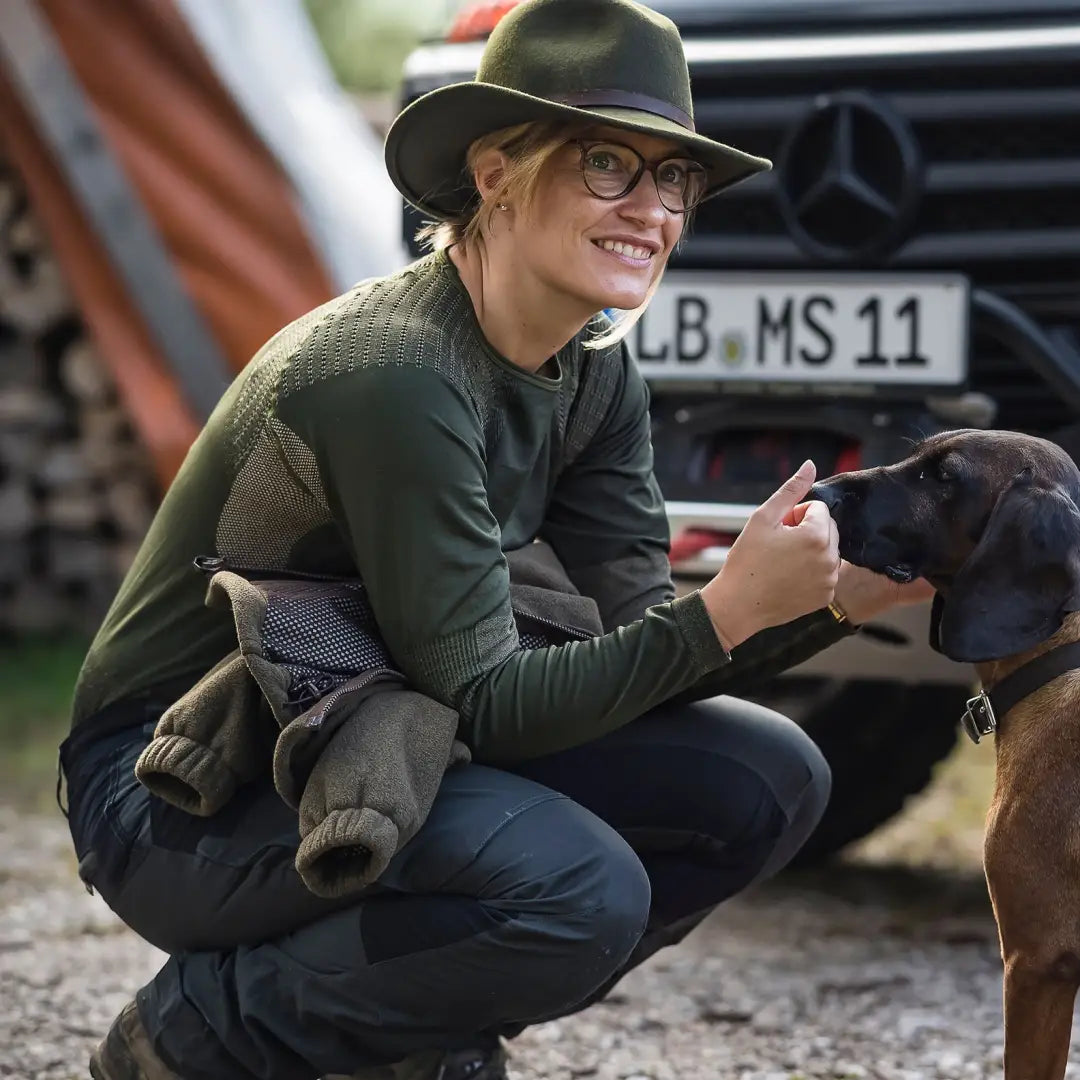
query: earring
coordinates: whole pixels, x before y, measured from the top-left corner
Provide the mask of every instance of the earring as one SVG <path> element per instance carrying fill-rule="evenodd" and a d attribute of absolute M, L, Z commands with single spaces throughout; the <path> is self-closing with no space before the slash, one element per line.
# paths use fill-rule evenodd
<path fill-rule="evenodd" d="M 496 208 L 501 211 L 507 211 L 510 209 L 508 205 L 504 203 L 497 203 Z"/>

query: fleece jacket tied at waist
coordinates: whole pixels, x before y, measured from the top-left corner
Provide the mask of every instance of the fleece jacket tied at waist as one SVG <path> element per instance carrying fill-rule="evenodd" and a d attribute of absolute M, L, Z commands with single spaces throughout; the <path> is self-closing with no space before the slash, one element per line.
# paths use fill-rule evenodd
<path fill-rule="evenodd" d="M 333 897 L 345 895 L 374 882 L 395 853 L 423 824 L 446 767 L 470 760 L 469 750 L 457 737 L 458 713 L 439 702 L 408 688 L 385 649 L 359 580 L 320 581 L 251 577 L 223 570 L 211 577 L 207 605 L 231 609 L 239 646 L 166 711 L 136 766 L 136 776 L 156 795 L 190 813 L 212 816 L 230 799 L 238 786 L 272 769 L 275 785 L 284 800 L 299 811 L 298 872 L 313 893 Z M 538 542 L 510 555 L 511 591 L 523 647 L 542 647 L 603 632 L 595 602 L 577 592 L 548 546 Z"/>

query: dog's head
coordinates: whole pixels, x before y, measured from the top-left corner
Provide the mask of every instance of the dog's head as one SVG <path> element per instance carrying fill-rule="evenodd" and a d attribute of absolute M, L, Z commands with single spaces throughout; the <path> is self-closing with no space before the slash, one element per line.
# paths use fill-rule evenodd
<path fill-rule="evenodd" d="M 810 496 L 825 502 L 838 525 L 841 556 L 902 583 L 923 576 L 933 584 L 944 602 L 938 626 L 938 647 L 952 659 L 977 662 L 1023 653 L 1055 633 L 1067 611 L 1080 610 L 1080 475 L 1072 459 L 1054 443 L 1013 432 L 964 430 L 938 434 L 922 442 L 909 457 L 894 465 L 838 475 L 814 485 Z"/>

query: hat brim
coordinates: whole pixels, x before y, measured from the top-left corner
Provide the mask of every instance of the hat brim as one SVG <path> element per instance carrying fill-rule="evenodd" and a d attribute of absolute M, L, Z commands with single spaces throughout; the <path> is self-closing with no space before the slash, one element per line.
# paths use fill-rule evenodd
<path fill-rule="evenodd" d="M 475 139 L 500 129 L 527 122 L 560 119 L 570 122 L 599 123 L 677 141 L 708 170 L 707 199 L 751 176 L 771 168 L 771 162 L 699 135 L 664 117 L 634 109 L 604 106 L 585 108 L 565 105 L 493 84 L 472 81 L 448 85 L 423 95 L 403 110 L 393 122 L 386 136 L 384 152 L 388 175 L 407 201 L 429 218 L 443 220 L 459 218 L 476 195 L 474 184 L 464 173 L 466 150 Z"/>

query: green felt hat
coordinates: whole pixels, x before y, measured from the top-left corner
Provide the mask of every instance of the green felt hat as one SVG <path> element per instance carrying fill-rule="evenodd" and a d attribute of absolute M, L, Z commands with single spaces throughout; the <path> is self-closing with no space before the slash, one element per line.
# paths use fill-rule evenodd
<path fill-rule="evenodd" d="M 448 85 L 421 96 L 400 113 L 388 130 L 384 155 L 390 178 L 407 200 L 430 218 L 441 220 L 460 218 L 477 194 L 465 167 L 466 150 L 477 137 L 524 122 L 560 119 L 598 123 L 675 140 L 709 171 L 707 197 L 772 166 L 770 162 L 695 133 L 688 67 L 677 27 L 671 20 L 632 0 L 524 0 L 501 19 L 489 37 L 474 81 Z"/>

